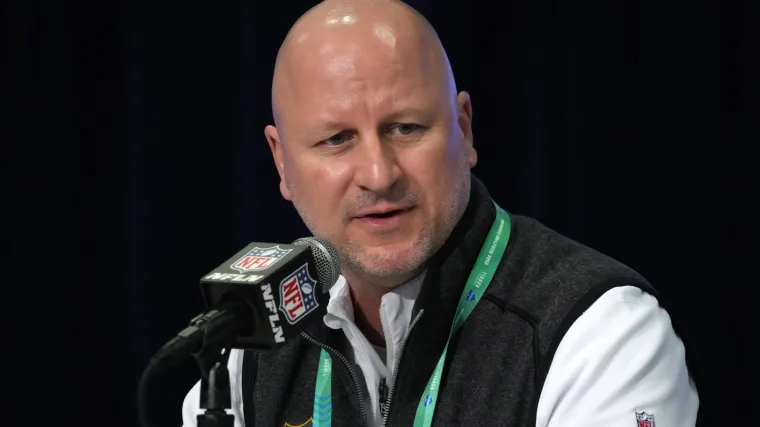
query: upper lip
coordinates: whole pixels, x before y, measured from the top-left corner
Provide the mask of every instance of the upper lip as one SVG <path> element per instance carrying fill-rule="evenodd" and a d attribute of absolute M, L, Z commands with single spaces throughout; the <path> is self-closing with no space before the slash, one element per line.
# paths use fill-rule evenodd
<path fill-rule="evenodd" d="M 396 211 L 402 211 L 407 210 L 411 208 L 411 206 L 399 206 L 384 205 L 380 206 L 377 206 L 367 209 L 362 210 L 358 212 L 357 217 L 361 217 L 371 215 L 385 214 L 389 212 Z"/>

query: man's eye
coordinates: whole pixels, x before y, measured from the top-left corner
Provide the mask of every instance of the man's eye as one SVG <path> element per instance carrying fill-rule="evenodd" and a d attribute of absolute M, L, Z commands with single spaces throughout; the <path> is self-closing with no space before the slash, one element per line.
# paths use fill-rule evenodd
<path fill-rule="evenodd" d="M 421 126 L 414 124 L 397 124 L 391 127 L 391 129 L 394 132 L 399 135 L 404 136 L 410 135 L 421 128 Z"/>
<path fill-rule="evenodd" d="M 333 136 L 322 141 L 325 145 L 330 146 L 339 146 L 346 142 L 350 139 L 351 135 L 344 132 L 345 133 L 340 133 Z"/>

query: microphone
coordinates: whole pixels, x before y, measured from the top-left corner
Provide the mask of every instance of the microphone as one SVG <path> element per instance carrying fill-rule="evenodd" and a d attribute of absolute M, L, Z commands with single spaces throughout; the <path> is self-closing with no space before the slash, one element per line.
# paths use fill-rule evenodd
<path fill-rule="evenodd" d="M 264 349 L 277 348 L 296 336 L 309 324 L 315 321 L 322 321 L 329 298 L 329 290 L 339 278 L 340 269 L 337 251 L 329 242 L 318 238 L 308 237 L 298 239 L 291 244 L 281 244 L 254 242 L 250 244 L 201 279 L 201 290 L 208 309 L 191 320 L 190 324 L 159 350 L 151 360 L 150 364 L 161 365 L 175 363 L 202 349 Z"/>
<path fill-rule="evenodd" d="M 337 252 L 329 242 L 320 238 L 308 237 L 298 239 L 291 244 L 252 242 L 199 281 L 207 310 L 190 320 L 189 325 L 156 352 L 145 369 L 138 385 L 138 412 L 142 427 L 148 427 L 146 392 L 149 378 L 157 371 L 192 356 L 197 360 L 203 372 L 201 396 L 201 406 L 206 412 L 198 417 L 198 427 L 233 426 L 233 417 L 225 412 L 230 406 L 228 375 L 225 364 L 220 362 L 222 349 L 271 349 L 279 347 L 296 337 L 309 324 L 322 321 L 329 301 L 329 290 L 340 277 L 340 267 Z"/>

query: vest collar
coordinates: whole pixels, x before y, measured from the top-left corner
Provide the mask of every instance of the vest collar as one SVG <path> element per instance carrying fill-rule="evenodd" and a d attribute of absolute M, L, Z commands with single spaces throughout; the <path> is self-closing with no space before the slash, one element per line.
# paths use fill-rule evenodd
<path fill-rule="evenodd" d="M 485 185 L 471 173 L 471 181 L 469 202 L 465 212 L 445 243 L 439 250 L 427 263 L 426 269 L 427 273 L 414 308 L 412 316 L 416 316 L 420 309 L 436 306 L 450 312 L 452 316 L 473 266 L 495 218 L 495 210 Z"/>

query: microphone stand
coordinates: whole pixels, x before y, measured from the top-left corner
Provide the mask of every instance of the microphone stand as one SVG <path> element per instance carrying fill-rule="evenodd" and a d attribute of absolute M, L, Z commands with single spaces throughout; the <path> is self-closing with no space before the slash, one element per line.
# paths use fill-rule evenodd
<path fill-rule="evenodd" d="M 206 411 L 196 416 L 198 427 L 234 427 L 235 415 L 228 414 L 226 410 L 231 408 L 231 388 L 227 366 L 230 349 L 225 349 L 224 355 L 219 351 L 213 351 L 213 345 L 211 349 L 203 349 L 193 355 L 201 370 L 202 377 L 201 381 L 200 408 Z"/>

